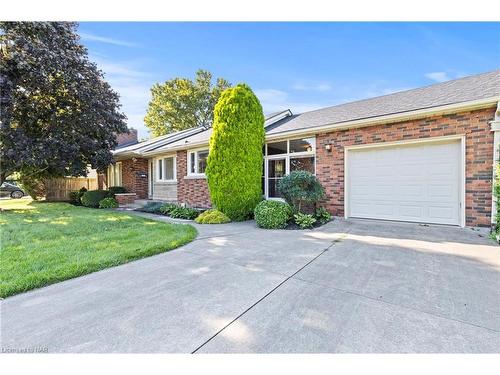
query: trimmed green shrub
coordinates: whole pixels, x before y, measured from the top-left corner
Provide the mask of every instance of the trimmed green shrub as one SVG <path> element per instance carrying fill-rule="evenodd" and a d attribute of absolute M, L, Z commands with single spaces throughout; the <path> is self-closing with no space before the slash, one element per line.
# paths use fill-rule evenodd
<path fill-rule="evenodd" d="M 128 192 L 127 189 L 121 186 L 113 186 L 108 188 L 108 191 L 114 196 L 115 194 L 126 193 Z"/>
<path fill-rule="evenodd" d="M 295 171 L 284 177 L 279 181 L 278 188 L 284 198 L 293 208 L 295 213 L 300 213 L 304 203 L 310 203 L 315 204 L 324 197 L 324 190 L 318 179 L 312 173 L 305 171 Z"/>
<path fill-rule="evenodd" d="M 110 197 L 102 199 L 99 203 L 99 208 L 118 208 L 119 205 L 115 198 Z"/>
<path fill-rule="evenodd" d="M 80 206 L 82 205 L 81 200 L 81 198 L 83 195 L 87 190 L 84 186 L 77 191 L 73 191 L 69 193 L 69 195 L 70 203 L 76 206 Z"/>
<path fill-rule="evenodd" d="M 79 192 L 77 191 L 71 191 L 69 194 L 69 202 L 74 205 L 76 206 L 80 206 L 81 205 Z"/>
<path fill-rule="evenodd" d="M 221 224 L 230 222 L 230 220 L 225 214 L 218 210 L 214 209 L 210 209 L 210 210 L 205 211 L 198 216 L 195 220 L 197 223 L 202 224 Z"/>
<path fill-rule="evenodd" d="M 258 226 L 262 228 L 271 229 L 280 229 L 285 228 L 292 215 L 292 210 L 289 204 L 283 202 L 271 200 L 267 200 L 265 201 L 261 201 L 256 207 L 254 211 L 255 220 Z"/>
<path fill-rule="evenodd" d="M 105 198 L 109 198 L 109 192 L 106 190 L 89 190 L 91 191 L 87 191 L 82 195 L 81 199 L 81 203 L 86 207 L 97 208 L 99 207 L 99 202 Z"/>
<path fill-rule="evenodd" d="M 178 206 L 169 211 L 168 216 L 175 218 L 193 220 L 200 214 L 198 210 L 191 208 Z"/>
<path fill-rule="evenodd" d="M 331 214 L 323 207 L 319 207 L 319 208 L 315 210 L 315 213 L 314 217 L 322 224 L 324 224 L 330 221 L 331 219 Z"/>
<path fill-rule="evenodd" d="M 149 202 L 141 208 L 140 207 L 139 211 L 150 213 L 160 213 L 160 209 L 164 204 L 161 202 Z"/>
<path fill-rule="evenodd" d="M 261 104 L 250 88 L 244 84 L 240 84 L 232 88 L 225 90 L 221 95 L 214 109 L 214 115 L 213 132 L 211 136 L 206 172 L 211 200 L 215 207 L 226 215 L 232 220 L 240 221 L 248 218 L 262 197 L 261 183 L 263 158 L 262 153 L 262 148 L 264 144 L 264 117 Z"/>
<path fill-rule="evenodd" d="M 302 229 L 307 229 L 312 227 L 316 221 L 316 219 L 310 214 L 305 214 L 298 212 L 300 213 L 295 214 L 294 216 L 294 220 L 297 225 Z"/>
<path fill-rule="evenodd" d="M 159 212 L 165 215 L 169 215 L 172 210 L 179 207 L 179 206 L 173 203 L 165 203 L 159 208 Z"/>

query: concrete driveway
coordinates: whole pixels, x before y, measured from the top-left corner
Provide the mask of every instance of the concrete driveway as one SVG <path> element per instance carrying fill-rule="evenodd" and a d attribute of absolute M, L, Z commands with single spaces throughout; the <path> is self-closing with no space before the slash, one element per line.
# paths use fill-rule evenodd
<path fill-rule="evenodd" d="M 310 231 L 273 231 L 256 229 L 253 222 L 211 226 L 198 226 L 200 234 L 197 240 L 176 250 L 2 300 L 1 313 L 1 349 L 45 348 L 50 352 L 177 352 L 190 353 L 241 352 L 273 353 L 307 352 L 500 352 L 500 248 L 483 235 L 470 229 L 385 222 L 338 219 L 318 230 Z"/>

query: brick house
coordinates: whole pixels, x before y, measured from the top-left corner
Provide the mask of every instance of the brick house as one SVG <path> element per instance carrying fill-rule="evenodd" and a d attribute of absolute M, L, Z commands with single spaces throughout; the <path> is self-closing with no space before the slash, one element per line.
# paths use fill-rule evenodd
<path fill-rule="evenodd" d="M 316 175 L 327 191 L 323 205 L 334 215 L 339 216 L 482 227 L 490 227 L 492 220 L 492 186 L 494 161 L 498 159 L 498 149 L 500 141 L 500 70 L 383 96 L 339 105 L 295 115 L 289 109 L 266 117 L 266 145 L 264 152 L 263 194 L 268 199 L 280 199 L 276 186 L 281 177 L 294 170 L 308 170 Z M 117 163 L 107 175 L 139 198 L 179 202 L 198 207 L 210 207 L 208 187 L 204 173 L 211 129 L 197 128 L 153 139 L 116 150 L 114 155 Z"/>

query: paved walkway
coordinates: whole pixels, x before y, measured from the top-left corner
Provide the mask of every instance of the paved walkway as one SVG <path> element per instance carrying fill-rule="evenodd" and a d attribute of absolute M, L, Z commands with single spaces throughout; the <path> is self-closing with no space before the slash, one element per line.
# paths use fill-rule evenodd
<path fill-rule="evenodd" d="M 278 231 L 257 229 L 252 221 L 222 225 L 196 225 L 200 234 L 195 241 L 179 249 L 8 298 L 1 303 L 2 348 L 47 347 L 49 352 L 241 352 L 500 352 L 500 247 L 473 230 L 436 226 L 339 219 L 321 228 L 310 231 Z"/>

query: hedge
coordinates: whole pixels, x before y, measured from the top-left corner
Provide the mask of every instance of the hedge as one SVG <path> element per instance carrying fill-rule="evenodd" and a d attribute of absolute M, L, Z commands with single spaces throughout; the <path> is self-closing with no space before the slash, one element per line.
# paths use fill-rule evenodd
<path fill-rule="evenodd" d="M 98 208 L 99 206 L 99 202 L 105 198 L 111 197 L 110 196 L 110 192 L 106 190 L 89 190 L 83 194 L 81 198 L 81 202 L 85 207 Z"/>

